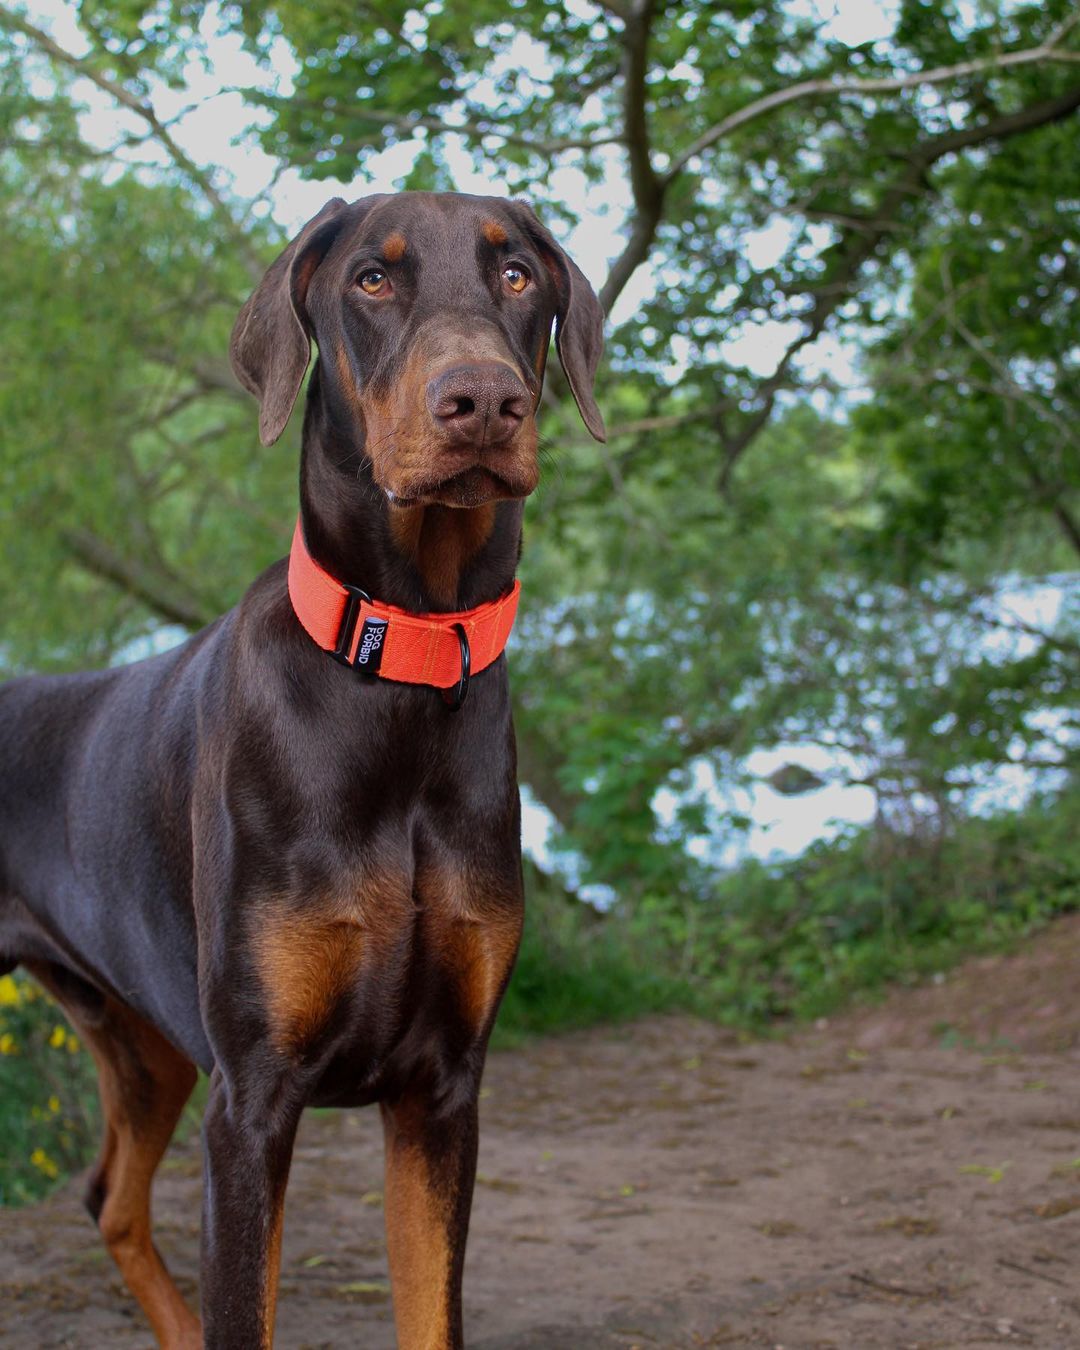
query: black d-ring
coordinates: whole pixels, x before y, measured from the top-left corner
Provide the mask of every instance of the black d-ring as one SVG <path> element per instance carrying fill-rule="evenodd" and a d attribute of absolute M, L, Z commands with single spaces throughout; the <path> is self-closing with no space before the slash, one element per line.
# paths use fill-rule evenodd
<path fill-rule="evenodd" d="M 442 690 L 442 698 L 451 711 L 458 711 L 465 704 L 469 689 L 471 669 L 471 651 L 466 629 L 461 623 L 455 623 L 453 627 L 457 634 L 459 642 L 461 675 L 457 686 L 452 690 L 446 689 Z"/>

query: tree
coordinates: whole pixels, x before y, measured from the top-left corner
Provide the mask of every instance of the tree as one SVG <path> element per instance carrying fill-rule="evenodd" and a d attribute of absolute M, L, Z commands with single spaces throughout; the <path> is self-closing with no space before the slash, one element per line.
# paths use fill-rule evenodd
<path fill-rule="evenodd" d="M 1063 0 L 977 8 L 903 0 L 890 37 L 852 47 L 791 3 L 580 3 L 452 6 L 283 3 L 228 8 L 219 15 L 271 69 L 284 47 L 297 57 L 293 89 L 248 88 L 255 134 L 284 168 L 363 181 L 373 154 L 400 139 L 417 143 L 407 186 L 450 186 L 461 148 L 564 230 L 576 220 L 562 193 L 567 173 L 596 189 L 622 175 L 632 203 L 602 296 L 612 305 L 638 267 L 648 271 L 647 300 L 612 330 L 604 398 L 613 434 L 608 447 L 585 447 L 557 387 L 546 417 L 563 451 L 530 512 L 518 680 L 523 775 L 587 855 L 592 875 L 629 895 L 709 884 L 682 846 L 725 829 L 692 790 L 704 766 L 731 777 L 750 748 L 795 735 L 849 746 L 877 785 L 947 797 L 973 754 L 1000 762 L 1025 718 L 1066 687 L 1076 644 L 1069 628 L 1033 637 L 1039 657 L 973 682 L 973 652 L 945 639 L 980 623 L 996 576 L 985 522 L 1006 538 L 1023 501 L 1024 569 L 1053 536 L 1059 561 L 1075 514 L 1075 460 L 1054 428 L 1075 398 L 1068 233 L 1076 196 L 1059 196 L 1062 160 L 1074 163 L 1080 88 L 1076 14 Z M 228 322 L 251 277 L 280 241 L 186 150 L 155 104 L 194 59 L 209 59 L 210 10 L 202 3 L 92 3 L 79 7 L 86 53 L 63 48 L 35 21 L 5 3 L 3 218 L 17 244 L 3 263 L 16 318 L 0 332 L 0 361 L 21 361 L 23 378 L 0 395 L 11 444 L 2 457 L 10 498 L 36 527 L 33 551 L 4 550 L 5 585 L 31 602 L 6 637 L 8 663 L 102 659 L 162 621 L 194 625 L 236 597 L 259 563 L 283 551 L 292 496 L 293 446 L 267 457 L 223 361 Z M 876 406 L 855 416 L 810 356 L 822 334 L 868 352 Z M 115 99 L 129 128 L 115 156 L 95 153 L 78 137 L 74 76 Z M 968 706 L 1010 684 L 1012 711 L 988 738 L 978 725 L 944 751 L 934 733 L 962 685 Z M 785 346 L 762 375 L 741 360 L 729 337 L 759 324 L 782 325 Z M 664 784 L 689 790 L 677 826 L 659 832 L 652 803 Z M 989 475 L 972 470 L 1000 417 L 1013 427 Z M 1012 326 L 1019 278 L 1035 278 L 1024 320 Z M 985 244 L 1027 230 L 1024 259 Z M 902 535 L 908 569 L 880 564 Z M 78 279 L 54 307 L 55 277 Z M 129 167 L 138 153 L 155 158 L 154 172 Z"/>

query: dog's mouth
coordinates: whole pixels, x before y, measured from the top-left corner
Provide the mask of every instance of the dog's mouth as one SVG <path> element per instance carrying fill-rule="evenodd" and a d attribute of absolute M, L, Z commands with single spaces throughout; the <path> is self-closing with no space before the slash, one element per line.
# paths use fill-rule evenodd
<path fill-rule="evenodd" d="M 447 477 L 420 484 L 410 484 L 405 494 L 386 489 L 388 499 L 395 506 L 403 508 L 425 505 L 439 505 L 462 509 L 476 508 L 493 501 L 525 498 L 535 489 L 537 480 L 537 472 L 522 468 L 515 472 L 499 472 L 482 464 L 474 464 Z"/>

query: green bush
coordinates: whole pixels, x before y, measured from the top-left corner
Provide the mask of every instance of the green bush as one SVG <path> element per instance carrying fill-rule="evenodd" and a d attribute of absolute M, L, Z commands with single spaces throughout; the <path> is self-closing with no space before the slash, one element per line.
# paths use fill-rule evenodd
<path fill-rule="evenodd" d="M 798 859 L 774 867 L 754 862 L 721 879 L 708 903 L 675 907 L 662 898 L 652 899 L 628 924 L 660 944 L 666 965 L 690 980 L 696 1006 L 719 1020 L 756 1027 L 780 1018 L 817 1017 L 857 993 L 941 970 L 972 953 L 997 949 L 1061 913 L 1080 907 L 1080 792 L 1074 791 L 1034 802 L 1021 812 L 961 821 L 948 831 L 901 834 L 880 826 L 853 831 L 843 840 L 814 846 Z"/>
<path fill-rule="evenodd" d="M 517 963 L 499 1015 L 494 1042 L 496 1046 L 517 1043 L 526 1036 L 624 1020 L 647 1013 L 694 1006 L 695 994 L 689 982 L 667 963 L 655 959 L 655 941 L 626 924 L 597 915 L 532 868 L 526 868 L 526 921 Z"/>
<path fill-rule="evenodd" d="M 59 1180 L 86 1165 L 93 1156 L 99 1134 L 95 1070 L 91 1058 L 72 1033 L 56 1005 L 29 980 L 18 974 L 0 977 L 0 1206 L 25 1204 L 43 1197 Z"/>

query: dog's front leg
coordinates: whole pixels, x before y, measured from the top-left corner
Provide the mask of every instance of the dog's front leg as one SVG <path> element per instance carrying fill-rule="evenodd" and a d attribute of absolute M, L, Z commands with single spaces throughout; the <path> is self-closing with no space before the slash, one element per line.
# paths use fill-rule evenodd
<path fill-rule="evenodd" d="M 202 1231 L 201 1292 L 205 1350 L 268 1350 L 272 1346 L 285 1192 L 296 1131 L 302 1107 L 286 1090 L 258 1093 L 256 1099 L 232 1085 L 215 1068 L 203 1128 L 204 1162 L 204 1207 Z"/>
<path fill-rule="evenodd" d="M 395 1316 L 399 1350 L 459 1350 L 463 1345 L 461 1279 L 476 1167 L 478 1134 L 477 1085 L 469 1083 L 452 1105 L 422 1091 L 412 1091 L 396 1101 L 381 1103 L 386 1155 L 385 1214 Z"/>

